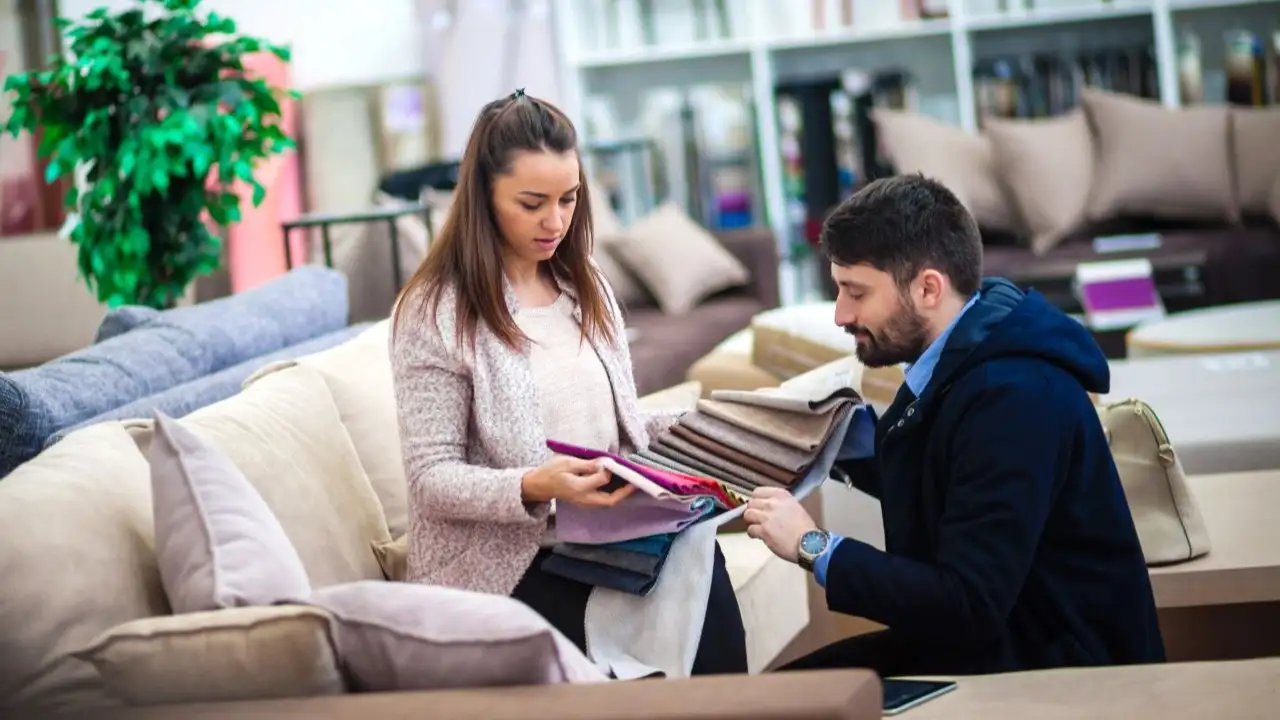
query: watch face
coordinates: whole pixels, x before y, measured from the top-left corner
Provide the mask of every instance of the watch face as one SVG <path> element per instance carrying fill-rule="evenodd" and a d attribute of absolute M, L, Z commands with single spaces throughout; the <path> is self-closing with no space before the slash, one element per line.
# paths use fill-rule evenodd
<path fill-rule="evenodd" d="M 827 538 L 826 534 L 820 531 L 813 530 L 807 532 L 802 536 L 800 544 L 801 550 L 810 555 L 817 555 L 824 551 L 827 542 Z"/>

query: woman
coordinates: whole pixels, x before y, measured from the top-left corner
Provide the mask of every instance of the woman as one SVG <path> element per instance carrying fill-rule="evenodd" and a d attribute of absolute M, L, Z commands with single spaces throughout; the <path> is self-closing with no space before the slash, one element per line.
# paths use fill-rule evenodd
<path fill-rule="evenodd" d="M 449 215 L 423 262 L 403 290 L 394 315 L 392 358 L 411 509 L 409 580 L 510 595 L 531 606 L 586 651 L 588 602 L 594 588 L 541 571 L 540 564 L 553 538 L 553 502 L 609 507 L 625 500 L 633 488 L 605 492 L 610 475 L 593 462 L 552 455 L 545 447 L 548 437 L 582 446 L 624 451 L 648 445 L 649 437 L 675 421 L 671 414 L 645 416 L 638 407 L 623 320 L 611 290 L 591 260 L 592 245 L 590 200 L 571 121 L 552 105 L 519 92 L 483 107 L 466 147 Z M 715 545 L 707 609 L 691 670 L 693 674 L 746 672 L 745 633 L 720 550 Z M 689 617 L 701 616 L 701 608 L 690 608 Z"/>

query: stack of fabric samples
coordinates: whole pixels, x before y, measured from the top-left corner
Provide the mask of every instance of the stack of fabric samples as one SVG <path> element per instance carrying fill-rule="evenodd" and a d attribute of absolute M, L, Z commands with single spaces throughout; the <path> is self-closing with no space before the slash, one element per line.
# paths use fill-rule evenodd
<path fill-rule="evenodd" d="M 834 457 L 831 446 L 844 441 L 834 436 L 840 428 L 848 428 L 851 415 L 862 407 L 862 400 L 849 383 L 847 374 L 823 371 L 774 388 L 751 391 L 715 391 L 644 450 L 624 456 L 549 440 L 548 447 L 555 453 L 590 459 L 600 458 L 618 481 L 632 484 L 639 490 L 613 508 L 585 508 L 566 504 L 557 508 L 555 526 L 556 543 L 540 567 L 545 571 L 589 584 L 641 595 L 647 594 L 658 580 L 673 540 L 691 525 L 740 509 L 757 486 L 784 487 L 796 492 L 801 480 L 815 474 L 820 485 Z"/>
<path fill-rule="evenodd" d="M 544 571 L 585 583 L 639 595 L 646 595 L 657 581 L 673 541 L 681 531 L 698 522 L 745 503 L 745 497 L 714 480 L 646 466 L 615 454 L 548 440 L 548 448 L 559 454 L 590 459 L 600 458 L 617 480 L 634 485 L 639 491 L 612 508 L 586 508 L 570 504 L 558 505 L 555 518 L 556 544 L 540 566 Z"/>
<path fill-rule="evenodd" d="M 862 399 L 850 386 L 801 389 L 788 387 L 746 391 L 719 390 L 699 402 L 695 411 L 685 415 L 646 449 L 635 454 L 633 460 L 654 467 L 716 480 L 729 490 L 748 495 L 757 487 L 768 486 L 790 488 L 807 474 L 844 418 L 862 405 Z"/>

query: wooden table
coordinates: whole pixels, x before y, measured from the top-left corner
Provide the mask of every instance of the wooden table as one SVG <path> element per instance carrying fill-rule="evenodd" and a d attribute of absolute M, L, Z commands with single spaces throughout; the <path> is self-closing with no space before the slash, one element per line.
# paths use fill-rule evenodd
<path fill-rule="evenodd" d="M 1257 660 L 1058 670 L 958 678 L 958 689 L 905 713 L 902 717 L 912 720 L 971 720 L 1026 718 L 1032 720 L 1233 720 L 1272 719 L 1280 715 L 1280 657 Z"/>
<path fill-rule="evenodd" d="M 1193 476 L 1188 480 L 1206 525 L 1212 546 L 1208 555 L 1186 563 L 1150 569 L 1167 655 L 1172 660 L 1221 660 L 1280 655 L 1280 535 L 1275 514 L 1280 505 L 1280 470 L 1266 471 Z"/>
<path fill-rule="evenodd" d="M 1280 522 L 1276 515 L 1280 508 L 1280 470 L 1193 476 L 1188 480 L 1207 527 L 1212 550 L 1203 557 L 1184 563 L 1151 569 L 1151 578 L 1158 606 L 1162 608 L 1189 607 L 1280 601 Z"/>

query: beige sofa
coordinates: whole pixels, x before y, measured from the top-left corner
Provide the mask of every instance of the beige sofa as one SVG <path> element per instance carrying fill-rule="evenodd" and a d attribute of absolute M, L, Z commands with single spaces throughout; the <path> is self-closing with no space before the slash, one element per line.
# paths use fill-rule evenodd
<path fill-rule="evenodd" d="M 7 579 L 0 593 L 0 705 L 87 710 L 109 705 L 298 695 L 297 687 L 332 688 L 332 678 L 311 677 L 330 645 L 318 630 L 305 641 L 279 645 L 279 657 L 255 657 L 247 638 L 278 623 L 316 622 L 315 610 L 284 606 L 171 616 L 156 564 L 147 455 L 152 431 L 150 420 L 104 423 L 75 431 L 0 482 L 0 527 L 5 528 L 0 575 Z M 346 344 L 312 356 L 268 366 L 249 378 L 241 394 L 183 417 L 181 423 L 224 452 L 258 490 L 296 548 L 315 587 L 385 578 L 373 548 L 405 532 L 408 514 L 384 322 Z M 809 621 L 803 571 L 770 555 L 757 542 L 727 536 L 723 544 L 748 628 L 751 670 L 763 670 Z M 247 681 L 214 661 L 229 654 L 246 668 L 265 663 L 271 670 Z M 646 403 L 692 403 L 697 386 L 647 398 Z M 740 717 L 751 717 L 751 707 L 733 705 Z M 433 717 L 449 717 L 448 709 L 434 706 Z"/>

